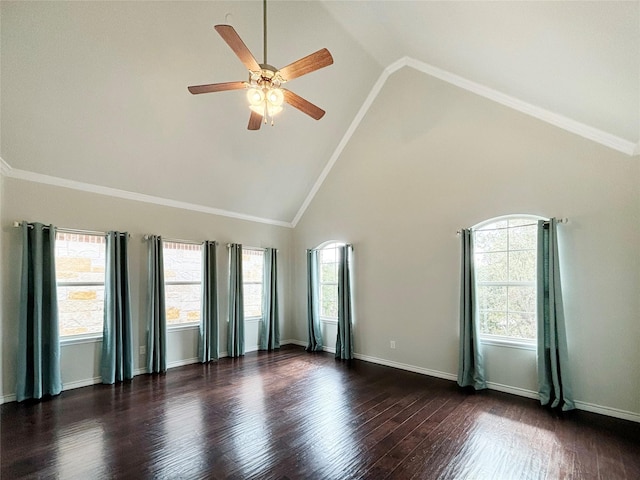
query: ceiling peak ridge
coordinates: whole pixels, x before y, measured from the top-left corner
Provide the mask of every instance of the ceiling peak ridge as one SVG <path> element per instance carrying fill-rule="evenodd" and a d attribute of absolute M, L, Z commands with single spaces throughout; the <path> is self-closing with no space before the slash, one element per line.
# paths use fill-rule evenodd
<path fill-rule="evenodd" d="M 227 217 L 247 221 L 282 227 L 291 228 L 294 226 L 289 222 L 264 218 L 236 212 L 185 202 L 149 195 L 67 179 L 61 178 L 24 170 L 12 168 L 5 160 L 0 157 L 0 173 L 5 177 L 76 190 L 123 199 L 170 207 L 213 215 Z"/>
<path fill-rule="evenodd" d="M 521 100 L 460 76 L 408 56 L 404 56 L 388 65 L 382 72 L 336 148 L 292 221 L 292 228 L 296 227 L 337 160 L 389 77 L 402 68 L 409 67 L 486 98 L 588 139 L 596 142 L 630 156 L 640 156 L 640 140 L 636 143 L 619 137 Z"/>

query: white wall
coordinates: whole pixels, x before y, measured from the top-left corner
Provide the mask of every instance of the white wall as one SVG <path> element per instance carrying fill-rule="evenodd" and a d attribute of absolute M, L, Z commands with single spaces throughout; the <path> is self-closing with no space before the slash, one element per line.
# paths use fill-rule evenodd
<path fill-rule="evenodd" d="M 354 348 L 361 355 L 452 378 L 458 366 L 459 241 L 456 230 L 502 214 L 522 213 L 569 218 L 570 222 L 560 227 L 561 266 L 569 347 L 576 399 L 583 408 L 640 419 L 640 267 L 640 165 L 637 158 L 629 157 L 406 67 L 390 77 L 294 231 L 295 273 L 295 339 L 306 340 L 305 250 L 332 238 L 354 243 L 356 312 Z M 537 391 L 534 351 L 500 347 L 486 347 L 487 377 L 494 387 L 527 394 Z M 333 334 L 324 343 L 335 345 Z M 390 349 L 390 340 L 396 340 L 396 350 Z"/>
<path fill-rule="evenodd" d="M 146 340 L 147 246 L 142 237 L 146 234 L 160 234 L 166 237 L 198 241 L 218 240 L 218 277 L 219 281 L 220 351 L 226 352 L 228 304 L 228 259 L 226 243 L 233 242 L 256 247 L 275 247 L 279 249 L 279 291 L 282 304 L 280 322 L 281 338 L 286 339 L 289 335 L 285 320 L 289 316 L 290 262 L 290 249 L 292 230 L 288 228 L 212 215 L 105 196 L 9 178 L 3 178 L 1 221 L 2 231 L 0 236 L 3 294 L 0 351 L 2 362 L 2 391 L 5 400 L 15 393 L 15 373 L 19 302 L 19 283 L 22 246 L 19 229 L 13 227 L 13 222 L 22 220 L 52 223 L 59 227 L 102 231 L 113 230 L 128 231 L 132 236 L 129 243 L 132 304 L 135 348 L 146 344 Z M 61 347 L 61 363 L 63 382 L 67 388 L 92 383 L 99 375 L 100 343 L 84 343 Z M 168 338 L 168 364 L 177 365 L 194 361 L 197 356 L 197 328 L 170 331 Z M 259 322 L 247 323 L 246 350 L 256 349 Z M 134 355 L 136 370 L 145 367 L 144 356 Z"/>

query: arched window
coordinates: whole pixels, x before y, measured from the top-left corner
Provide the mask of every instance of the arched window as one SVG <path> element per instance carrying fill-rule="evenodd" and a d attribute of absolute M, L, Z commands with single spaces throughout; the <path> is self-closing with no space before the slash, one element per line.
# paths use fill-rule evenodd
<path fill-rule="evenodd" d="M 319 256 L 318 261 L 319 265 L 318 272 L 318 278 L 320 318 L 325 321 L 337 321 L 338 317 L 338 282 L 339 252 L 338 247 L 344 244 L 340 243 L 332 242 L 318 248 L 319 252 Z"/>
<path fill-rule="evenodd" d="M 544 218 L 528 215 L 514 215 L 505 217 L 494 218 L 473 227 L 475 276 L 478 322 L 481 336 L 485 339 L 503 339 L 534 343 L 536 338 L 536 263 L 537 221 Z"/>

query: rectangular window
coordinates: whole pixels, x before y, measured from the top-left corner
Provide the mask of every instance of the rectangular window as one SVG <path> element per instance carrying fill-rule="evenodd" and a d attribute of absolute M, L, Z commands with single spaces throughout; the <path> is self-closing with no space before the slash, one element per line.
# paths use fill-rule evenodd
<path fill-rule="evenodd" d="M 168 327 L 195 324 L 199 323 L 201 316 L 202 295 L 203 255 L 202 245 L 169 241 L 163 243 L 163 257 L 165 292 L 165 301 L 166 319 Z"/>
<path fill-rule="evenodd" d="M 536 335 L 536 250 L 537 228 L 536 220 L 529 218 L 510 218 L 482 226 L 474 231 L 475 267 L 480 334 L 484 337 L 503 337 L 525 342 L 534 342 Z"/>
<path fill-rule="evenodd" d="M 320 290 L 319 294 L 320 298 L 320 317 L 326 319 L 337 320 L 338 316 L 338 281 L 339 259 L 338 244 L 331 244 L 321 249 L 319 259 L 320 267 L 319 284 Z"/>
<path fill-rule="evenodd" d="M 244 312 L 245 319 L 262 318 L 263 284 L 264 274 L 264 250 L 257 249 L 243 248 L 242 256 Z"/>
<path fill-rule="evenodd" d="M 102 336 L 103 328 L 106 253 L 106 238 L 101 235 L 64 233 L 56 232 L 55 258 L 59 327 L 60 337 L 68 337 L 78 335 L 87 335 Z"/>

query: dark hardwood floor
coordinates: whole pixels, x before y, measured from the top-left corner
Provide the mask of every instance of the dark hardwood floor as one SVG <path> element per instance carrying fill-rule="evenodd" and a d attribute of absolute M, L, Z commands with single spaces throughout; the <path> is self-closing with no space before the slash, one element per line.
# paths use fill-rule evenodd
<path fill-rule="evenodd" d="M 640 425 L 579 411 L 562 417 L 540 407 L 536 401 L 491 391 L 473 394 L 461 391 L 454 383 L 359 361 L 338 362 L 330 354 L 309 354 L 299 347 L 287 346 L 274 353 L 253 353 L 239 359 L 225 359 L 206 365 L 194 365 L 173 369 L 161 376 L 139 375 L 132 382 L 115 386 L 98 385 L 65 392 L 61 396 L 38 403 L 1 405 L 1 479 L 41 478 L 222 479 L 353 479 L 540 479 L 640 479 Z"/>

